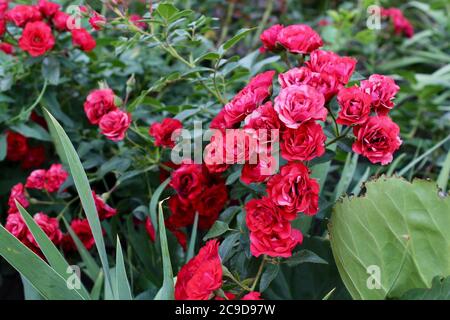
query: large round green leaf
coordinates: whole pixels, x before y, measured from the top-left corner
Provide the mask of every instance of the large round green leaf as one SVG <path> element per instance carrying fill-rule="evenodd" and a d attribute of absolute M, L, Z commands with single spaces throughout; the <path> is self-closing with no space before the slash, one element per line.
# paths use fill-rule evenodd
<path fill-rule="evenodd" d="M 402 179 L 382 177 L 366 184 L 366 194 L 361 197 L 344 198 L 335 205 L 329 227 L 332 249 L 342 279 L 354 299 L 380 299 L 401 297 L 406 291 L 415 288 L 430 288 L 434 276 L 450 276 L 450 197 L 440 196 L 434 182 L 417 180 L 412 183 Z"/>

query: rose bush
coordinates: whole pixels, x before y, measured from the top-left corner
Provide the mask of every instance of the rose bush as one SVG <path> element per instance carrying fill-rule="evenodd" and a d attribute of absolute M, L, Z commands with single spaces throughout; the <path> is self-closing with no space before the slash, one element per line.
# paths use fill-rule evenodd
<path fill-rule="evenodd" d="M 391 7 L 379 8 L 379 28 L 366 28 L 366 6 L 346 5 L 323 13 L 312 7 L 300 15 L 295 3 L 267 0 L 268 5 L 254 12 L 239 2 L 231 1 L 213 13 L 194 1 L 188 9 L 162 1 L 107 1 L 71 7 L 71 2 L 41 0 L 26 4 L 0 0 L 0 171 L 1 216 L 0 241 L 9 244 L 0 249 L 0 255 L 11 262 L 10 247 L 30 259 L 43 259 L 44 264 L 12 264 L 22 276 L 24 288 L 45 298 L 255 300 L 262 299 L 349 298 L 332 255 L 327 227 L 334 204 L 345 194 L 364 194 L 364 182 L 382 174 L 435 179 L 445 195 L 450 172 L 448 91 L 441 79 L 448 77 L 448 33 L 431 36 L 426 13 L 443 29 L 447 27 L 440 1 L 436 0 L 432 10 L 415 2 L 401 8 Z M 47 291 L 29 270 L 36 268 L 59 281 L 68 280 L 60 261 L 53 260 L 56 250 L 62 253 L 66 264 L 81 266 L 83 286 L 75 291 Z M 8 269 L 4 278 L 15 280 Z M 417 74 L 408 69 L 418 63 Z M 222 23 L 210 16 L 223 16 Z M 428 48 L 443 45 L 437 52 Z M 94 285 L 105 290 L 90 290 Z"/>

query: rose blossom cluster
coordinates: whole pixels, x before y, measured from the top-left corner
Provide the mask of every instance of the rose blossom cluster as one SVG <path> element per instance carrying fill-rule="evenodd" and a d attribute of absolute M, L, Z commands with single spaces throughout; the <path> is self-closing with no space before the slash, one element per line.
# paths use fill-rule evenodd
<path fill-rule="evenodd" d="M 67 179 L 69 175 L 64 169 L 61 164 L 52 164 L 48 170 L 40 169 L 32 171 L 28 177 L 25 184 L 19 183 L 12 187 L 8 203 L 8 215 L 5 227 L 8 231 L 33 251 L 42 256 L 41 252 L 37 243 L 25 223 L 16 205 L 16 200 L 23 208 L 28 208 L 31 204 L 40 201 L 29 197 L 28 190 L 39 190 L 48 193 L 54 193 L 58 191 Z M 41 228 L 55 245 L 61 245 L 64 251 L 70 252 L 77 250 L 74 241 L 69 233 L 63 234 L 60 229 L 58 219 L 50 217 L 41 212 L 35 215 L 34 219 Z M 71 222 L 71 228 L 88 250 L 94 245 L 94 239 L 87 219 L 73 219 Z M 112 217 L 117 214 L 117 210 L 109 206 L 101 196 L 93 192 L 92 194 L 100 220 L 104 220 Z"/>
<path fill-rule="evenodd" d="M 208 300 L 212 299 L 221 300 L 225 299 L 218 295 L 218 290 L 223 286 L 223 274 L 221 260 L 218 252 L 219 248 L 219 244 L 217 240 L 210 240 L 200 249 L 198 254 L 194 257 L 185 265 L 181 268 L 177 276 L 175 287 L 175 300 Z M 241 300 L 261 300 L 259 292 L 253 291 L 242 297 Z M 226 299 L 232 300 L 237 296 L 230 292 L 225 292 Z"/>
<path fill-rule="evenodd" d="M 172 171 L 171 176 L 170 186 L 176 191 L 176 195 L 170 197 L 168 204 L 171 214 L 165 222 L 167 227 L 177 238 L 182 246 L 186 249 L 186 235 L 181 229 L 193 224 L 196 212 L 199 215 L 198 226 L 200 230 L 208 230 L 218 218 L 220 213 L 228 201 L 228 191 L 224 180 L 216 174 L 211 174 L 204 165 L 199 164 L 195 164 L 189 161 L 185 161 L 179 167 Z"/>
<path fill-rule="evenodd" d="M 99 126 L 101 133 L 111 140 L 115 142 L 123 140 L 132 120 L 130 113 L 121 110 L 116 103 L 116 97 L 112 89 L 106 88 L 104 89 L 100 89 L 94 90 L 88 95 L 84 104 L 84 111 L 90 123 Z"/>
<path fill-rule="evenodd" d="M 45 160 L 45 148 L 42 146 L 30 146 L 27 138 L 19 133 L 8 130 L 6 133 L 7 138 L 7 152 L 6 159 L 13 162 L 20 162 L 23 169 L 28 169 L 41 166 Z"/>
<path fill-rule="evenodd" d="M 396 8 L 382 8 L 381 12 L 381 16 L 390 19 L 394 27 L 394 30 L 395 34 L 399 35 L 403 35 L 409 38 L 411 38 L 414 34 L 414 29 L 412 25 L 408 19 L 404 16 L 402 11 L 400 9 Z"/>
<path fill-rule="evenodd" d="M 73 17 L 62 11 L 59 4 L 46 0 L 39 0 L 35 5 L 25 5 L 19 4 L 8 10 L 8 2 L 3 0 L 0 6 L 0 38 L 4 36 L 8 22 L 23 30 L 18 43 L 19 47 L 34 57 L 41 56 L 53 49 L 56 43 L 56 34 L 63 32 L 71 32 L 73 46 L 78 47 L 85 52 L 92 51 L 96 46 L 96 41 L 88 31 L 82 27 L 78 27 Z M 12 55 L 13 51 L 11 44 L 3 42 L 1 50 Z"/>

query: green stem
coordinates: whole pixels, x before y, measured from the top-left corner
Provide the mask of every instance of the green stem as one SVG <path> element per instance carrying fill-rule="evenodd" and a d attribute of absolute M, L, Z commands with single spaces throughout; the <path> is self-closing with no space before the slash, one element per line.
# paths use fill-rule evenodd
<path fill-rule="evenodd" d="M 273 9 L 274 0 L 268 0 L 267 4 L 266 5 L 266 9 L 260 22 L 256 33 L 253 39 L 252 46 L 254 47 L 258 44 L 260 36 L 268 21 Z"/>
<path fill-rule="evenodd" d="M 252 286 L 251 289 L 251 291 L 254 291 L 259 280 L 262 274 L 266 261 L 266 257 L 264 254 L 263 260 L 260 265 L 256 276 Z"/>
<path fill-rule="evenodd" d="M 345 138 L 352 128 L 353 127 L 347 127 L 342 133 L 342 134 L 336 137 L 325 144 L 326 148 L 327 147 L 332 144 L 338 141 L 343 138 Z"/>

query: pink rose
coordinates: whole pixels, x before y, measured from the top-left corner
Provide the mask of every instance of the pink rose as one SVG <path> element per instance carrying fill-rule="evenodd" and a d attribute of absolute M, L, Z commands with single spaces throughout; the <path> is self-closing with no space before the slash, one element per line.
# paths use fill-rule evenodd
<path fill-rule="evenodd" d="M 29 203 L 26 196 L 25 191 L 24 185 L 22 183 L 18 183 L 12 187 L 8 201 L 9 211 L 8 209 L 8 214 L 18 213 L 18 209 L 16 205 L 15 201 L 19 202 L 26 209 L 29 205 Z"/>
<path fill-rule="evenodd" d="M 340 90 L 338 94 L 337 99 L 340 109 L 338 114 L 337 123 L 350 126 L 351 125 L 361 124 L 365 123 L 368 119 L 370 114 L 371 108 L 371 97 L 366 93 L 356 86 L 348 88 L 344 88 Z"/>
<path fill-rule="evenodd" d="M 275 99 L 275 103 L 274 107 L 277 112 L 280 119 L 287 127 L 295 129 L 299 127 L 304 122 L 310 120 L 320 120 L 325 121 L 327 116 L 327 110 L 324 105 L 325 101 L 323 94 L 322 94 L 312 87 L 308 85 L 294 85 L 289 87 L 282 89 L 279 94 Z"/>
<path fill-rule="evenodd" d="M 38 3 L 38 7 L 41 13 L 44 17 L 48 17 L 48 18 L 52 17 L 55 13 L 59 11 L 60 7 L 60 5 L 46 0 L 39 0 Z"/>
<path fill-rule="evenodd" d="M 39 21 L 42 20 L 42 16 L 37 6 L 27 5 L 18 5 L 13 8 L 7 12 L 5 16 L 7 20 L 12 22 L 19 27 L 23 27 L 29 22 Z"/>
<path fill-rule="evenodd" d="M 45 189 L 50 193 L 58 191 L 61 186 L 67 179 L 69 175 L 63 168 L 64 167 L 60 164 L 53 164 L 47 171 L 45 177 Z"/>
<path fill-rule="evenodd" d="M 284 28 L 280 31 L 277 39 L 280 44 L 284 47 L 290 52 L 295 53 L 308 54 L 315 50 L 323 45 L 323 42 L 319 34 L 315 32 L 312 28 L 307 25 L 301 24 L 291 25 Z"/>
<path fill-rule="evenodd" d="M 34 217 L 35 221 L 38 225 L 45 233 L 48 237 L 55 245 L 59 245 L 61 241 L 63 236 L 61 231 L 59 228 L 59 223 L 56 218 L 52 218 L 48 216 L 41 212 L 42 213 L 37 213 Z M 28 240 L 31 244 L 37 248 L 39 248 L 39 246 L 31 232 L 28 232 L 27 236 Z"/>
<path fill-rule="evenodd" d="M 372 104 L 377 114 L 382 115 L 386 115 L 394 106 L 394 102 L 392 101 L 399 90 L 400 89 L 393 79 L 387 76 L 376 74 L 372 74 L 368 80 L 361 81 L 361 90 L 370 95 Z"/>
<path fill-rule="evenodd" d="M 45 187 L 46 174 L 46 170 L 42 169 L 38 169 L 31 172 L 27 179 L 25 186 L 26 188 L 33 189 L 43 190 Z"/>
<path fill-rule="evenodd" d="M 335 53 L 330 51 L 320 50 L 314 50 L 310 56 L 310 60 L 306 62 L 306 66 L 314 72 L 325 73 L 335 77 L 343 86 L 348 83 L 355 69 L 356 63 L 357 62 L 354 58 L 348 57 L 341 57 Z"/>
<path fill-rule="evenodd" d="M 84 104 L 84 110 L 89 121 L 93 124 L 98 124 L 103 116 L 112 111 L 116 110 L 118 108 L 115 104 L 115 97 L 114 92 L 110 89 L 99 89 L 93 91 L 88 95 Z"/>
<path fill-rule="evenodd" d="M 278 36 L 282 29 L 283 29 L 283 25 L 277 24 L 276 24 L 267 29 L 262 32 L 260 36 L 260 40 L 262 41 L 263 45 L 260 49 L 261 52 L 270 51 L 277 51 L 279 48 L 278 40 Z"/>
<path fill-rule="evenodd" d="M 122 111 L 118 109 L 108 113 L 101 118 L 99 125 L 102 134 L 106 136 L 109 139 L 115 142 L 123 140 L 131 122 L 131 114 Z"/>
<path fill-rule="evenodd" d="M 68 29 L 67 22 L 70 17 L 68 14 L 62 11 L 57 11 L 54 15 L 52 19 L 52 22 L 55 28 L 59 31 L 67 31 Z"/>

